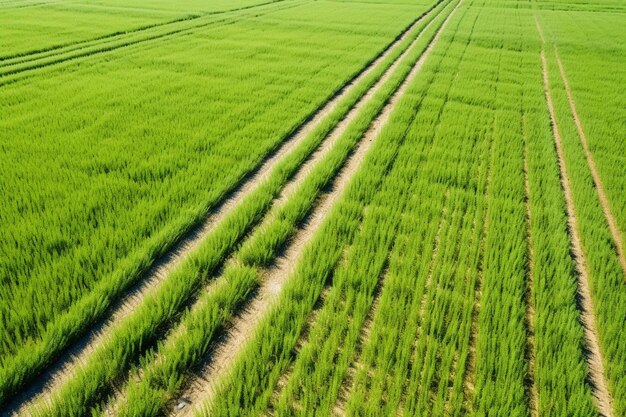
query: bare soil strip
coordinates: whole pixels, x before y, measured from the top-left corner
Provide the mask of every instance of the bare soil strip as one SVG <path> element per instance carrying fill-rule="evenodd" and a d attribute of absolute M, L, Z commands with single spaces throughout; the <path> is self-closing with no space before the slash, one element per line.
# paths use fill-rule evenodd
<path fill-rule="evenodd" d="M 391 53 L 395 46 L 411 35 L 411 31 L 427 16 L 425 15 L 412 23 L 410 27 L 361 72 L 342 88 L 288 138 L 251 174 L 238 184 L 201 224 L 183 237 L 165 255 L 158 259 L 144 276 L 116 305 L 112 306 L 107 316 L 87 334 L 70 348 L 34 382 L 8 404 L 5 410 L 6 414 L 21 413 L 29 406 L 40 399 L 47 399 L 72 375 L 75 367 L 87 361 L 96 348 L 104 342 L 113 329 L 126 317 L 168 276 L 171 271 L 185 260 L 190 253 L 194 251 L 214 228 L 219 223 L 252 192 L 265 181 L 278 163 L 288 157 L 293 150 L 334 110 L 341 100 L 351 93 L 355 86 L 368 75 Z M 328 142 L 335 141 L 337 136 L 327 138 L 313 157 L 318 159 L 330 149 Z M 300 182 L 304 176 L 300 173 L 301 169 L 292 182 Z M 288 185 L 281 197 L 289 190 L 293 191 L 297 187 Z M 349 121 L 343 120 L 338 126 L 346 127 Z M 345 119 L 353 119 L 354 113 L 350 112 Z M 371 90 L 367 95 L 368 99 L 372 96 Z M 308 162 L 303 167 L 308 167 Z"/>
<path fill-rule="evenodd" d="M 524 170 L 525 192 L 526 218 L 526 234 L 528 263 L 527 268 L 527 276 L 526 303 L 527 309 L 526 313 L 527 341 L 526 354 L 528 362 L 528 385 L 530 385 L 528 392 L 530 405 L 531 417 L 538 417 L 538 392 L 536 382 L 536 367 L 535 363 L 536 357 L 535 330 L 535 314 L 533 293 L 535 268 L 534 261 L 534 254 L 531 230 L 532 219 L 530 205 L 530 189 L 528 159 L 528 146 L 524 146 Z M 526 127 L 526 122 L 524 119 L 524 131 Z"/>
<path fill-rule="evenodd" d="M 594 159 L 588 144 L 587 138 L 582 126 L 577 110 L 575 101 L 573 97 L 568 78 L 566 74 L 559 55 L 555 46 L 555 53 L 561 76 L 565 86 L 566 93 L 571 111 L 578 133 L 599 198 L 600 203 L 604 212 L 606 218 L 615 244 L 616 250 L 622 268 L 626 276 L 626 256 L 623 245 L 622 235 L 610 207 L 610 202 L 607 195 Z"/>
<path fill-rule="evenodd" d="M 209 401 L 215 393 L 218 382 L 228 371 L 239 354 L 253 335 L 256 327 L 271 306 L 277 295 L 291 274 L 304 248 L 321 225 L 327 213 L 341 196 L 352 177 L 358 169 L 371 145 L 387 122 L 395 106 L 419 71 L 432 51 L 448 21 L 459 6 L 459 2 L 437 33 L 396 92 L 366 133 L 347 163 L 334 180 L 332 191 L 320 198 L 319 204 L 311 215 L 308 223 L 296 233 L 291 245 L 277 261 L 273 267 L 267 270 L 267 275 L 256 298 L 252 300 L 244 313 L 235 319 L 224 343 L 217 347 L 211 356 L 210 361 L 192 383 L 190 388 L 182 397 L 193 405 L 204 400 Z M 182 410 L 174 410 L 172 416 L 192 416 L 193 407 L 183 407 Z M 378 81 L 381 85 L 391 74 L 393 67 Z"/>
<path fill-rule="evenodd" d="M 554 107 L 550 89 L 547 63 L 544 51 L 542 47 L 541 55 L 543 78 L 547 105 L 549 110 L 555 144 L 561 176 L 561 181 L 566 203 L 568 222 L 571 239 L 572 251 L 576 264 L 579 292 L 581 299 L 581 315 L 588 352 L 587 359 L 592 387 L 599 412 L 606 417 L 613 417 L 612 400 L 606 381 L 602 355 L 597 335 L 597 329 L 592 298 L 591 297 L 588 279 L 588 271 L 585 256 L 580 238 L 574 202 L 565 160 L 562 142 L 555 115 Z"/>

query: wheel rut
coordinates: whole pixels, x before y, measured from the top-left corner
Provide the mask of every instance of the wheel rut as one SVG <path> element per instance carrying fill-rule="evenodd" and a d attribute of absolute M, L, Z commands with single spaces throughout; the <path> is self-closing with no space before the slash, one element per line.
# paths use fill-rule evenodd
<path fill-rule="evenodd" d="M 388 121 L 393 110 L 408 87 L 420 70 L 432 51 L 447 23 L 462 2 L 458 2 L 430 42 L 407 76 L 378 116 L 372 123 L 345 165 L 333 181 L 332 191 L 321 197 L 318 204 L 306 225 L 297 232 L 288 248 L 275 262 L 273 266 L 265 271 L 266 277 L 261 286 L 258 296 L 253 299 L 242 314 L 233 321 L 231 330 L 226 336 L 224 341 L 212 353 L 209 361 L 191 383 L 189 388 L 180 398 L 193 405 L 204 402 L 210 402 L 220 381 L 227 373 L 240 353 L 254 334 L 254 330 L 273 304 L 277 294 L 287 281 L 306 245 L 310 241 L 325 219 L 326 215 L 341 196 L 354 174 L 359 168 L 370 147 Z M 177 408 L 169 415 L 174 416 L 190 416 L 198 408 L 190 407 Z M 381 85 L 392 73 L 393 65 L 376 84 Z"/>
<path fill-rule="evenodd" d="M 552 127 L 552 131 L 557 154 L 562 186 L 565 199 L 568 223 L 571 240 L 571 248 L 577 270 L 578 290 L 580 297 L 581 311 L 580 313 L 588 352 L 587 361 L 589 369 L 589 376 L 593 385 L 594 395 L 599 412 L 606 417 L 613 417 L 612 400 L 605 377 L 605 373 L 602 354 L 597 334 L 598 334 L 589 282 L 586 258 L 579 233 L 578 222 L 569 178 L 567 170 L 562 142 L 557 122 L 550 88 L 547 63 L 544 49 L 542 47 L 541 56 L 544 90 Z M 538 31 L 542 32 L 538 24 Z"/>
<path fill-rule="evenodd" d="M 598 170 L 579 116 L 568 78 L 563 65 L 559 54 L 555 46 L 555 54 L 561 77 L 564 84 L 569 105 L 571 112 L 587 161 L 598 195 L 600 204 L 607 220 L 608 225 L 613 238 L 618 258 L 626 278 L 626 255 L 624 249 L 622 235 L 617 224 L 617 222 L 612 212 L 610 202 L 606 192 Z"/>
<path fill-rule="evenodd" d="M 76 368 L 87 362 L 96 349 L 106 340 L 108 335 L 129 316 L 158 285 L 167 278 L 170 272 L 185 260 L 190 253 L 197 249 L 210 232 L 249 195 L 265 181 L 279 162 L 283 160 L 335 109 L 342 99 L 349 95 L 358 83 L 369 74 L 393 51 L 395 46 L 406 39 L 423 18 L 435 8 L 433 7 L 401 32 L 376 58 L 339 90 L 272 153 L 256 170 L 237 185 L 200 225 L 184 236 L 168 251 L 162 257 L 155 261 L 149 271 L 107 312 L 107 316 L 68 349 L 30 385 L 16 396 L 6 407 L 7 414 L 21 414 L 36 402 L 47 401 L 66 381 L 72 377 Z M 330 149 L 328 137 L 320 146 L 317 153 L 319 158 L 325 154 L 324 148 Z M 304 174 L 299 172 L 291 183 L 303 180 Z M 363 153 L 356 152 L 351 159 L 356 160 L 363 157 Z M 348 121 L 342 125 L 347 128 Z M 353 117 L 348 114 L 345 119 Z M 380 126 L 375 129 L 377 134 Z M 325 211 L 318 213 L 323 216 Z"/>

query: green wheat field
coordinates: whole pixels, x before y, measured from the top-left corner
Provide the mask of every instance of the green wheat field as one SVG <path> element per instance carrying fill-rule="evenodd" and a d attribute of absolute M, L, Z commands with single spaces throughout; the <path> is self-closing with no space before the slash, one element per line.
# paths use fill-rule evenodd
<path fill-rule="evenodd" d="M 0 0 L 0 416 L 278 416 L 626 417 L 626 2 L 615 0 Z"/>

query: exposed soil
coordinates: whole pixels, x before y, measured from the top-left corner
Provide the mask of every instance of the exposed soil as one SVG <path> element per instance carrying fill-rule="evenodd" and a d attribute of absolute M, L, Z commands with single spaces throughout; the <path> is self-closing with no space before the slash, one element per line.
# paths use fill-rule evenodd
<path fill-rule="evenodd" d="M 582 125 L 572 93 L 569 82 L 557 50 L 555 49 L 556 59 L 558 64 L 561 76 L 565 86 L 566 93 L 571 111 L 578 133 L 599 198 L 600 203 L 606 218 L 614 241 L 617 254 L 620 263 L 626 278 L 626 256 L 624 250 L 622 237 L 617 224 L 610 207 L 610 203 L 607 195 L 594 159 L 591 151 L 589 147 L 587 138 Z"/>
<path fill-rule="evenodd" d="M 88 358 L 122 320 L 134 311 L 149 294 L 168 276 L 171 271 L 185 260 L 220 222 L 267 178 L 278 163 L 286 158 L 336 107 L 341 100 L 349 94 L 359 82 L 374 70 L 376 66 L 390 54 L 395 46 L 409 36 L 411 31 L 423 18 L 420 18 L 357 76 L 342 88 L 320 109 L 288 138 L 250 175 L 244 178 L 241 182 L 207 217 L 200 225 L 182 237 L 172 249 L 153 263 L 152 267 L 136 285 L 129 290 L 126 296 L 109 309 L 106 317 L 87 334 L 63 353 L 59 359 L 9 403 L 5 411 L 8 414 L 22 414 L 29 407 L 40 400 L 46 400 L 73 375 L 74 369 L 79 364 L 88 362 Z M 321 158 L 330 148 L 339 135 L 325 139 L 313 158 Z M 296 188 L 293 184 L 300 182 L 305 175 L 300 172 L 283 193 L 282 199 Z M 351 120 L 357 112 L 350 112 L 346 119 Z M 311 164 L 306 163 L 302 166 L 306 171 Z M 342 121 L 344 130 L 349 122 Z M 367 98 L 371 98 L 373 92 L 369 92 Z"/>
<path fill-rule="evenodd" d="M 287 280 L 307 244 L 321 225 L 326 215 L 341 195 L 354 174 L 358 169 L 371 145 L 387 122 L 395 106 L 431 52 L 452 13 L 432 40 L 399 88 L 366 133 L 351 156 L 334 181 L 332 191 L 322 197 L 306 225 L 298 231 L 286 251 L 267 272 L 267 277 L 264 281 L 258 294 L 250 303 L 243 313 L 234 320 L 231 328 L 223 343 L 218 346 L 211 355 L 210 361 L 194 379 L 190 387 L 181 397 L 191 404 L 196 405 L 204 401 L 209 401 L 215 393 L 217 385 L 231 367 L 238 354 L 242 351 L 246 343 L 254 334 L 254 330 L 267 311 Z M 339 134 L 357 114 L 357 109 L 370 99 L 381 86 L 391 75 L 397 66 L 401 58 L 408 54 L 410 46 L 381 78 L 346 118 L 346 123 L 341 123 L 332 134 Z M 180 409 L 176 408 L 171 415 L 178 416 L 193 415 L 194 407 L 187 406 Z M 285 189 L 285 194 L 289 195 L 296 186 L 289 185 Z"/>
<path fill-rule="evenodd" d="M 567 170 L 561 138 L 556 120 L 554 107 L 550 89 L 547 63 L 544 50 L 542 49 L 541 56 L 545 95 L 550 115 L 560 171 L 562 186 L 566 202 L 568 222 L 571 240 L 572 250 L 577 269 L 578 289 L 581 300 L 581 315 L 588 352 L 587 357 L 590 379 L 593 385 L 593 390 L 598 410 L 606 417 L 613 417 L 612 404 L 612 399 L 607 386 L 602 355 L 597 335 L 598 334 L 588 278 L 588 271 L 584 252 L 579 234 L 578 224 L 574 202 Z"/>

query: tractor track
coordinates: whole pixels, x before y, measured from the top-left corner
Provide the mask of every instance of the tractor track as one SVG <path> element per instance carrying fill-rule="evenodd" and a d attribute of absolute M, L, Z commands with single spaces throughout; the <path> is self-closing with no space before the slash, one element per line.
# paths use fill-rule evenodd
<path fill-rule="evenodd" d="M 555 46 L 556 61 L 559 67 L 560 74 L 563 81 L 571 112 L 593 180 L 599 199 L 600 204 L 607 220 L 608 225 L 613 238 L 617 255 L 623 271 L 626 277 L 626 256 L 622 242 L 622 235 L 610 207 L 610 201 L 607 195 L 598 170 L 579 116 L 577 110 L 576 104 L 572 93 L 569 81 L 559 55 Z"/>
<path fill-rule="evenodd" d="M 395 46 L 405 39 L 424 17 L 433 10 L 433 6 L 410 24 L 382 51 L 328 100 L 266 159 L 259 166 L 254 172 L 243 179 L 216 207 L 202 223 L 184 236 L 174 246 L 155 262 L 147 273 L 113 306 L 108 310 L 105 317 L 85 335 L 67 349 L 29 386 L 16 395 L 7 405 L 5 411 L 9 414 L 18 414 L 23 412 L 35 402 L 48 398 L 73 375 L 74 368 L 85 363 L 98 346 L 102 344 L 114 328 L 126 317 L 168 276 L 169 272 L 184 260 L 190 252 L 197 248 L 215 226 L 267 178 L 274 167 L 285 158 L 306 138 L 308 134 L 328 116 L 345 96 L 349 94 L 358 82 L 369 74 L 393 51 Z"/>
<path fill-rule="evenodd" d="M 612 400 L 605 377 L 603 358 L 597 334 L 598 334 L 592 297 L 591 296 L 586 257 L 579 234 L 578 221 L 565 159 L 564 151 L 555 113 L 549 82 L 547 63 L 544 49 L 542 47 L 541 56 L 542 68 L 545 96 L 550 118 L 560 172 L 562 189 L 565 199 L 572 254 L 576 265 L 578 288 L 578 292 L 580 296 L 580 315 L 583 327 L 588 352 L 587 357 L 587 362 L 589 369 L 589 376 L 593 385 L 593 391 L 598 409 L 605 417 L 613 417 Z"/>
<path fill-rule="evenodd" d="M 231 328 L 223 342 L 210 353 L 209 361 L 195 377 L 181 397 L 193 405 L 211 400 L 221 379 L 225 376 L 243 349 L 254 334 L 254 330 L 272 305 L 276 293 L 287 281 L 305 248 L 322 224 L 328 212 L 342 195 L 346 187 L 361 164 L 365 156 L 387 122 L 396 105 L 420 70 L 434 48 L 447 23 L 462 2 L 458 2 L 455 7 L 446 18 L 408 74 L 364 135 L 354 152 L 334 180 L 332 190 L 320 199 L 318 205 L 309 217 L 309 221 L 296 233 L 290 245 L 270 269 L 266 269 L 266 278 L 263 282 L 257 296 L 231 324 Z M 184 407 L 171 413 L 170 416 L 190 416 L 196 407 Z M 386 76 L 390 76 L 393 69 L 391 66 L 378 82 L 382 85 Z"/>

